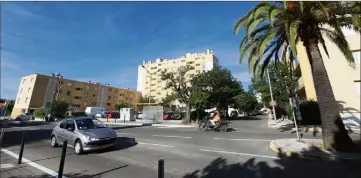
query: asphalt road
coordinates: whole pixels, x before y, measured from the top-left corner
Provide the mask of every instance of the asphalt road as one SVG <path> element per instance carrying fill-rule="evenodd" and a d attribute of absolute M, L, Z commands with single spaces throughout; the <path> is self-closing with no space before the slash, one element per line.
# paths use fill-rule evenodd
<path fill-rule="evenodd" d="M 289 131 L 282 131 L 268 128 L 267 121 L 261 118 L 233 121 L 230 126 L 235 129 L 230 132 L 202 132 L 195 128 L 167 128 L 145 127 L 118 127 L 114 128 L 119 137 L 119 143 L 116 149 L 89 153 L 85 155 L 75 155 L 73 149 L 68 149 L 64 171 L 66 176 L 71 177 L 148 178 L 157 177 L 157 161 L 161 158 L 165 160 L 165 177 L 184 178 L 203 178 L 222 177 L 233 178 L 294 177 L 316 177 L 341 177 L 345 178 L 360 177 L 359 165 L 352 163 L 334 163 L 319 161 L 296 160 L 284 159 L 279 155 L 269 149 L 269 141 L 280 138 L 294 138 L 296 134 Z M 7 131 L 4 140 L 5 148 L 18 154 L 21 131 L 27 129 L 27 141 L 23 156 L 32 161 L 55 171 L 58 170 L 61 148 L 51 148 L 48 135 L 52 126 L 44 126 L 21 128 L 12 128 Z M 304 138 L 314 138 L 313 133 L 305 133 Z"/>

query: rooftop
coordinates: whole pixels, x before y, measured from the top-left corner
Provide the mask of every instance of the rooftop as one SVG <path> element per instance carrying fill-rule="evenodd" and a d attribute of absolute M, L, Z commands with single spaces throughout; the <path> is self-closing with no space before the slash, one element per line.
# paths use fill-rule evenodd
<path fill-rule="evenodd" d="M 151 61 L 147 61 L 143 60 L 143 65 L 155 63 L 158 63 L 167 61 L 178 60 L 185 59 L 191 57 L 195 57 L 202 56 L 208 54 L 214 54 L 214 52 L 212 50 L 208 49 L 204 52 L 198 53 L 186 53 L 186 55 L 185 56 L 181 56 L 177 58 L 173 59 L 163 58 L 158 58 L 154 61 L 153 62 Z"/>

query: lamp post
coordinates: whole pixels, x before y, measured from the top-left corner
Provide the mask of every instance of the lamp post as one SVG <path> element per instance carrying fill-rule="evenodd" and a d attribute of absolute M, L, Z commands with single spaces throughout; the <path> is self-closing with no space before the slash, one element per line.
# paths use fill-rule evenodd
<path fill-rule="evenodd" d="M 149 83 L 149 91 L 148 102 L 148 106 L 150 106 L 151 100 L 151 81 L 152 77 L 151 79 L 151 74 L 147 68 L 143 65 L 141 67 L 145 69 L 148 73 L 150 78 Z"/>
<path fill-rule="evenodd" d="M 50 111 L 50 117 L 54 116 L 53 115 L 53 111 L 54 103 L 56 99 L 57 94 L 59 89 L 58 88 L 59 82 L 61 77 L 62 79 L 63 77 L 60 73 L 56 73 L 51 75 L 53 78 L 56 78 L 56 82 L 55 91 L 53 96 L 52 103 Z"/>
<path fill-rule="evenodd" d="M 266 69 L 267 73 L 268 81 L 270 90 L 271 100 L 274 104 L 273 94 L 272 92 L 272 88 L 271 81 L 269 76 L 269 72 L 268 68 Z M 274 105 L 272 105 L 273 115 L 273 119 L 276 120 L 276 114 Z"/>

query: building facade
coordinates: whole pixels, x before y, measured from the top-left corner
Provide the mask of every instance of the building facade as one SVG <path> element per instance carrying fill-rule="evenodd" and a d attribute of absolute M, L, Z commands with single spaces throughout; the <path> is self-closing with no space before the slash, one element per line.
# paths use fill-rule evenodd
<path fill-rule="evenodd" d="M 328 57 L 320 44 L 319 46 L 332 88 L 334 95 L 340 106 L 341 111 L 341 115 L 344 119 L 347 118 L 351 122 L 357 126 L 360 122 L 360 55 L 361 51 L 360 42 L 361 38 L 360 34 L 351 30 L 343 29 L 344 34 L 349 44 L 355 60 L 355 68 L 351 67 L 346 60 L 343 54 L 334 43 L 330 41 L 327 37 L 324 37 L 327 48 L 328 49 L 329 57 Z M 311 68 L 306 51 L 301 41 L 297 46 L 298 54 L 297 58 L 294 63 L 295 73 L 298 78 L 298 83 L 297 94 L 300 99 L 310 99 L 317 100 L 317 97 L 314 85 Z"/>
<path fill-rule="evenodd" d="M 154 62 L 150 61 L 143 61 L 143 64 L 138 66 L 138 77 L 137 90 L 143 94 L 143 96 L 150 96 L 159 102 L 168 94 L 172 94 L 172 90 L 166 88 L 166 82 L 161 80 L 161 72 L 165 70 L 174 72 L 178 70 L 182 66 L 190 65 L 194 67 L 194 69 L 188 72 L 187 75 L 200 73 L 201 71 L 205 71 L 212 70 L 214 66 L 218 65 L 218 59 L 215 55 L 211 50 L 207 49 L 205 52 L 199 53 L 188 53 L 184 56 L 179 57 L 175 59 L 157 59 Z"/>
<path fill-rule="evenodd" d="M 115 104 L 122 102 L 128 103 L 130 106 L 135 107 L 141 97 L 141 93 L 127 88 L 118 88 L 90 81 L 86 82 L 78 81 L 62 78 L 57 78 L 50 76 L 38 74 L 33 74 L 28 76 L 22 77 L 19 87 L 13 110 L 11 116 L 13 117 L 21 113 L 32 112 L 37 108 L 44 106 L 49 108 L 54 99 L 69 102 L 69 109 L 76 111 L 84 111 L 86 107 L 96 106 L 105 108 L 108 110 L 114 110 Z"/>

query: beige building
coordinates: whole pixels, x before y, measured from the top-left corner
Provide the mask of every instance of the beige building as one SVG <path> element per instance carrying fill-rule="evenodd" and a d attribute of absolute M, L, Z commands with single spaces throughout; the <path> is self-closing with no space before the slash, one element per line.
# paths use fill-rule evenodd
<path fill-rule="evenodd" d="M 38 74 L 33 74 L 28 76 L 22 77 L 19 87 L 13 110 L 11 116 L 14 117 L 22 113 L 32 112 L 37 108 L 44 106 L 50 107 L 55 95 L 55 100 L 63 100 L 69 103 L 70 109 L 80 111 L 84 111 L 86 107 L 95 106 L 103 107 L 109 110 L 114 110 L 115 104 L 122 102 L 128 103 L 132 107 L 136 107 L 137 104 L 141 96 L 141 93 L 127 88 L 116 88 L 111 86 L 89 81 L 85 82 L 72 80 L 63 78 L 56 78 L 51 76 Z M 59 92 L 55 92 L 57 87 Z"/>
<path fill-rule="evenodd" d="M 156 59 L 154 62 L 150 61 L 143 61 L 143 64 L 138 66 L 138 77 L 137 90 L 143 94 L 143 96 L 150 96 L 159 102 L 168 94 L 171 94 L 172 92 L 170 89 L 166 90 L 166 82 L 161 80 L 160 74 L 163 70 L 172 71 L 177 71 L 179 67 L 183 66 L 190 65 L 195 68 L 186 75 L 199 73 L 202 71 L 207 71 L 213 69 L 214 66 L 218 65 L 218 59 L 211 50 L 207 49 L 205 52 L 199 53 L 188 53 L 184 56 L 179 57 L 175 59 Z"/>
<path fill-rule="evenodd" d="M 341 107 L 341 115 L 343 118 L 347 118 L 347 122 L 351 124 L 359 125 L 360 121 L 360 52 L 361 50 L 360 43 L 361 35 L 351 30 L 343 29 L 344 33 L 352 51 L 354 56 L 356 65 L 355 68 L 350 67 L 345 58 L 335 44 L 330 41 L 327 37 L 325 37 L 327 49 L 328 49 L 329 57 L 328 57 L 320 44 L 319 46 L 323 59 L 331 84 L 336 100 L 338 101 Z M 302 99 L 312 99 L 317 100 L 310 64 L 304 47 L 301 42 L 297 45 L 298 55 L 298 59 L 295 63 L 295 71 L 296 75 L 299 79 L 298 91 L 297 94 Z"/>

